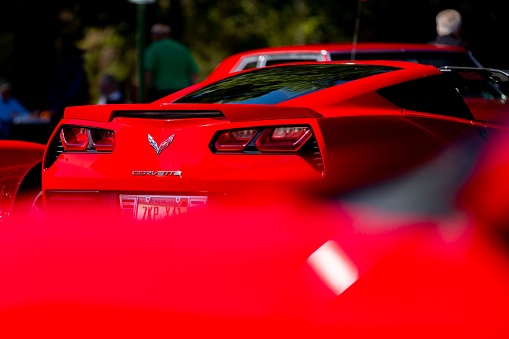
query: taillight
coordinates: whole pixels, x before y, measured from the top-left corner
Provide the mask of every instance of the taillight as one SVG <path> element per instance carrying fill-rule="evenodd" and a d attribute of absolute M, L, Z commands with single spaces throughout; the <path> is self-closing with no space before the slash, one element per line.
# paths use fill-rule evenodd
<path fill-rule="evenodd" d="M 273 129 L 265 129 L 256 141 L 256 147 L 261 151 L 298 151 L 309 139 L 313 135 L 309 127 L 298 127 L 280 127 Z"/>
<path fill-rule="evenodd" d="M 116 142 L 115 132 L 113 131 L 101 129 L 89 128 L 74 126 L 63 126 L 60 131 L 60 140 L 65 151 L 87 151 L 110 152 L 114 150 Z"/>
<path fill-rule="evenodd" d="M 97 151 L 113 151 L 115 147 L 116 140 L 114 132 L 109 130 L 90 130 L 90 134 L 92 138 L 92 143 Z"/>
<path fill-rule="evenodd" d="M 88 147 L 89 143 L 88 131 L 86 128 L 78 127 L 63 127 L 60 132 L 60 139 L 65 150 L 70 151 L 83 151 Z"/>
<path fill-rule="evenodd" d="M 245 130 L 238 130 L 226 131 L 220 134 L 217 139 L 214 145 L 217 151 L 239 151 L 243 150 L 256 134 L 257 130 L 255 129 L 247 129 Z"/>
<path fill-rule="evenodd" d="M 221 152 L 241 152 L 245 151 L 272 152 L 297 152 L 312 138 L 313 133 L 310 127 L 306 126 L 281 126 L 279 127 L 263 127 L 239 130 L 229 130 L 220 132 L 213 140 L 213 144 L 214 151 Z"/>

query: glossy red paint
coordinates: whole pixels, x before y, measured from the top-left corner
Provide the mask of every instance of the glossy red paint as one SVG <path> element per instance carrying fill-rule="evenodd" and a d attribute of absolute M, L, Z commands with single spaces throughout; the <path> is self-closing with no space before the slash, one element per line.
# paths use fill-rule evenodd
<path fill-rule="evenodd" d="M 492 98 L 472 97 L 470 98 L 466 98 L 466 100 L 475 117 L 480 120 L 500 124 L 507 124 L 507 116 L 509 116 L 509 102 L 507 96 L 504 100 L 499 100 Z"/>
<path fill-rule="evenodd" d="M 24 141 L 2 140 L 0 143 L 0 223 L 10 216 L 17 196 L 20 198 L 18 192 L 22 184 L 28 179 L 27 175 L 33 169 L 39 179 L 30 184 L 32 187 L 25 187 L 28 189 L 32 188 L 34 184 L 40 192 L 40 175 L 42 158 L 45 150 L 45 145 Z"/>
<path fill-rule="evenodd" d="M 410 334 L 421 336 L 496 336 L 506 328 L 506 318 L 498 305 L 509 301 L 507 286 L 509 279 L 507 248 L 500 247 L 482 225 L 469 218 L 451 219 L 459 210 L 438 218 L 426 213 L 418 214 L 391 211 L 382 223 L 380 210 L 367 200 L 358 203 L 356 211 L 340 199 L 323 199 L 294 192 L 260 191 L 254 190 L 232 205 L 209 207 L 200 213 L 188 214 L 163 223 L 136 223 L 121 221 L 106 208 L 95 206 L 86 217 L 77 218 L 72 209 L 62 211 L 60 215 L 41 219 L 37 225 L 30 222 L 5 225 L 0 231 L 0 270 L 9 278 L 0 280 L 0 336 L 21 338 L 116 337 L 134 338 L 195 337 L 247 338 L 292 336 L 297 337 L 377 336 L 406 337 Z M 364 216 L 378 221 L 370 224 Z M 470 208 L 479 208 L 474 200 Z"/>
<path fill-rule="evenodd" d="M 460 191 L 456 200 L 458 207 L 469 212 L 472 218 L 490 234 L 500 240 L 499 245 L 507 245 L 509 238 L 509 209 L 506 207 L 509 200 L 509 179 L 506 172 L 509 168 L 509 159 L 508 155 L 509 145 L 509 138 L 507 133 L 501 133 L 492 138 L 485 152 L 480 155 L 475 167 L 475 172 L 467 183 Z"/>

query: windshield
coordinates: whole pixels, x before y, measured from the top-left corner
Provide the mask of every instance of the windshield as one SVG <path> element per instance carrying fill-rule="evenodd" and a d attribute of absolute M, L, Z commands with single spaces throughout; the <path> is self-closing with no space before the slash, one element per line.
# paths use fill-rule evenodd
<path fill-rule="evenodd" d="M 227 78 L 214 83 L 189 94 L 173 102 L 176 103 L 221 103 L 264 104 L 277 104 L 293 98 L 351 81 L 399 69 L 395 67 L 372 65 L 326 64 L 304 64 L 262 68 Z"/>

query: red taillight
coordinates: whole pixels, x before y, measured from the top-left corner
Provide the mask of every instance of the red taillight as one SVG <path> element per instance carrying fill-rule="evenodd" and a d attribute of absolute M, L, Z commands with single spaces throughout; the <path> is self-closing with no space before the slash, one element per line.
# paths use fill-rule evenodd
<path fill-rule="evenodd" d="M 60 132 L 60 139 L 65 150 L 68 151 L 83 151 L 88 147 L 89 143 L 88 131 L 86 128 L 78 127 L 73 127 L 63 127 Z"/>
<path fill-rule="evenodd" d="M 258 150 L 263 152 L 270 151 L 297 151 L 309 140 L 312 135 L 312 133 L 309 127 L 293 126 L 288 127 L 280 127 L 273 129 L 264 129 L 256 142 L 256 146 Z"/>
<path fill-rule="evenodd" d="M 280 127 L 262 127 L 250 129 L 222 131 L 215 139 L 214 147 L 217 152 L 237 152 L 248 151 L 271 152 L 297 152 L 313 135 L 311 128 L 306 126 L 282 126 Z"/>
<path fill-rule="evenodd" d="M 116 140 L 114 131 L 104 130 L 91 130 L 92 143 L 97 151 L 114 151 Z"/>
<path fill-rule="evenodd" d="M 239 151 L 243 150 L 256 134 L 257 130 L 255 129 L 248 129 L 244 130 L 239 130 L 227 131 L 220 134 L 214 144 L 216 150 L 221 151 Z"/>
<path fill-rule="evenodd" d="M 73 126 L 63 126 L 60 132 L 60 140 L 65 151 L 88 151 L 111 152 L 115 148 L 116 140 L 114 131 Z"/>

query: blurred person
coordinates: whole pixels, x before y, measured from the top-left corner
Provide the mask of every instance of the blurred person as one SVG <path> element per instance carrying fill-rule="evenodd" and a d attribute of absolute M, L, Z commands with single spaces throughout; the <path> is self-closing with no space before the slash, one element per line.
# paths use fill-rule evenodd
<path fill-rule="evenodd" d="M 101 76 L 99 80 L 99 92 L 100 96 L 96 104 L 115 104 L 126 103 L 124 95 L 120 89 L 119 84 L 116 78 L 112 74 L 106 73 Z"/>
<path fill-rule="evenodd" d="M 53 121 L 55 125 L 63 116 L 65 107 L 72 106 L 86 105 L 90 103 L 89 82 L 84 66 L 83 50 L 76 47 L 70 43 L 65 43 L 62 50 L 62 62 L 57 71 L 55 79 L 49 95 L 49 109 L 52 113 Z"/>
<path fill-rule="evenodd" d="M 152 42 L 145 51 L 144 60 L 145 84 L 145 97 L 150 101 L 154 101 L 193 84 L 197 82 L 197 78 L 198 66 L 190 50 L 186 46 L 170 37 L 171 29 L 168 25 L 157 23 L 152 26 L 151 31 Z"/>
<path fill-rule="evenodd" d="M 465 46 L 465 42 L 463 40 L 461 36 L 462 20 L 461 14 L 457 10 L 451 9 L 447 9 L 439 12 L 436 17 L 436 30 L 437 34 L 436 38 L 429 43 L 435 44 L 457 46 Z"/>
<path fill-rule="evenodd" d="M 0 139 L 9 139 L 14 119 L 18 117 L 29 116 L 31 112 L 21 104 L 13 95 L 12 88 L 11 84 L 7 81 L 2 81 L 0 84 Z"/>

